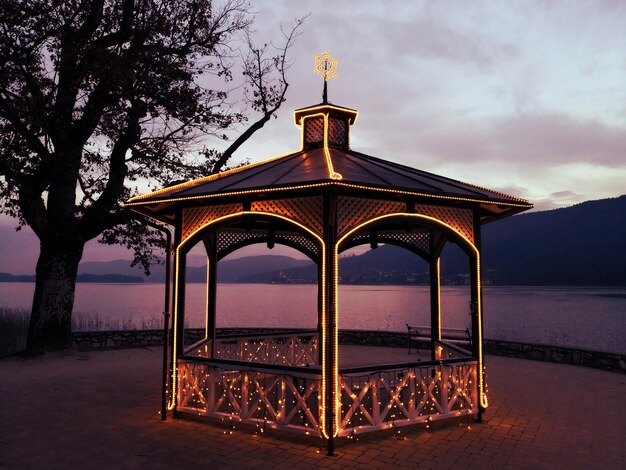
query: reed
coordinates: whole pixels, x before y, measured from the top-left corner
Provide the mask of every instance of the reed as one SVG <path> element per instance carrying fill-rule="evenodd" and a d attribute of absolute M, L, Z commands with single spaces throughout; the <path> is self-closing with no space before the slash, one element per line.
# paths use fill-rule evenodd
<path fill-rule="evenodd" d="M 96 312 L 78 312 L 73 315 L 72 322 L 72 331 L 80 332 L 97 331 L 109 331 L 144 330 L 161 329 L 163 325 L 163 318 L 157 315 L 137 321 L 130 316 L 119 319 L 104 318 Z M 24 351 L 26 344 L 30 314 L 29 310 L 0 307 L 0 357 L 11 355 Z"/>
<path fill-rule="evenodd" d="M 22 352 L 25 348 L 28 330 L 30 311 L 23 309 L 15 309 L 4 307 L 0 307 L 0 357 Z"/>

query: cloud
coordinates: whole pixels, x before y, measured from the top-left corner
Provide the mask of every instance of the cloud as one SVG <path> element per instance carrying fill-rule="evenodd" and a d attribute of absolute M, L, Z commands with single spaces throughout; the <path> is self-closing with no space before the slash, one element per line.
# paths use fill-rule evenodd
<path fill-rule="evenodd" d="M 522 114 L 480 120 L 443 118 L 434 126 L 418 129 L 398 129 L 398 133 L 411 136 L 411 144 L 421 153 L 448 161 L 465 161 L 478 159 L 482 161 L 506 161 L 521 164 L 554 164 L 584 162 L 604 165 L 610 167 L 623 167 L 626 163 L 626 133 L 622 128 L 601 123 L 597 121 L 577 119 L 564 114 L 549 113 L 545 114 L 526 115 Z"/>
<path fill-rule="evenodd" d="M 488 68 L 505 60 L 515 58 L 518 54 L 518 50 L 514 45 L 496 40 L 476 31 L 469 32 L 451 27 L 444 18 L 431 15 L 421 15 L 404 21 L 388 22 L 379 22 L 377 26 L 377 32 L 380 36 L 385 38 L 385 48 L 394 51 L 394 61 L 398 57 L 415 59 L 424 58 L 443 60 L 464 64 L 470 64 L 479 68 Z"/>
<path fill-rule="evenodd" d="M 552 192 L 549 196 L 553 199 L 560 199 L 558 200 L 567 199 L 578 198 L 581 196 L 575 192 L 571 190 L 564 190 L 562 191 Z"/>

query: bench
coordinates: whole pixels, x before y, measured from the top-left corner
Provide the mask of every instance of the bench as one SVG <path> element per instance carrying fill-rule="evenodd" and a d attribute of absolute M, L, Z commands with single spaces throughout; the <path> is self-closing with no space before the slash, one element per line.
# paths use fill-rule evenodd
<path fill-rule="evenodd" d="M 456 343 L 471 344 L 471 333 L 469 328 L 447 328 L 441 327 L 441 339 L 451 343 Z M 420 340 L 425 340 L 432 341 L 431 332 L 431 327 L 429 326 L 414 325 L 407 324 L 409 352 L 410 354 L 412 345 L 414 342 L 416 345 L 415 349 L 418 350 L 418 344 Z"/>

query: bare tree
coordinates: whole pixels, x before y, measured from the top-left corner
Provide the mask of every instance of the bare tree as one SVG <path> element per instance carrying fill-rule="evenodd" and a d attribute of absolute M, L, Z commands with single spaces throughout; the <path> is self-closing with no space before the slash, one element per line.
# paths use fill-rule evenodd
<path fill-rule="evenodd" d="M 30 226 L 41 241 L 27 347 L 31 351 L 65 348 L 71 340 L 71 319 L 77 271 L 85 243 L 101 235 L 105 243 L 122 243 L 134 250 L 135 260 L 147 268 L 159 236 L 132 220 L 121 204 L 148 181 L 154 187 L 223 170 L 237 149 L 279 111 L 287 89 L 288 52 L 304 19 L 295 20 L 289 31 L 283 31 L 284 43 L 272 52 L 272 46 L 255 48 L 248 32 L 254 18 L 244 0 L 228 0 L 220 3 L 209 0 L 4 0 L 0 14 L 0 56 L 2 60 L 0 83 L 0 210 Z M 242 132 L 224 152 L 205 147 L 208 136 L 224 141 L 234 128 Z M 243 77 L 235 78 L 236 57 L 243 56 Z M 243 89 L 243 97 L 235 103 L 227 90 Z"/>

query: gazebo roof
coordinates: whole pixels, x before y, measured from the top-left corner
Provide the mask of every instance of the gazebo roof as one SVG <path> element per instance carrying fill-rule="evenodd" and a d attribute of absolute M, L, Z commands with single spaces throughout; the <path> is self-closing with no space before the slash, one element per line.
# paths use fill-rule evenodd
<path fill-rule="evenodd" d="M 127 204 L 137 211 L 163 221 L 170 221 L 172 208 L 178 202 L 249 194 L 314 188 L 330 185 L 358 190 L 413 196 L 418 198 L 480 203 L 484 214 L 483 221 L 492 220 L 526 210 L 532 206 L 528 201 L 491 190 L 427 172 L 357 152 L 349 148 L 349 126 L 356 121 L 357 111 L 325 103 L 295 111 L 295 123 L 302 126 L 302 147 L 299 151 L 169 187 L 130 199 Z"/>

